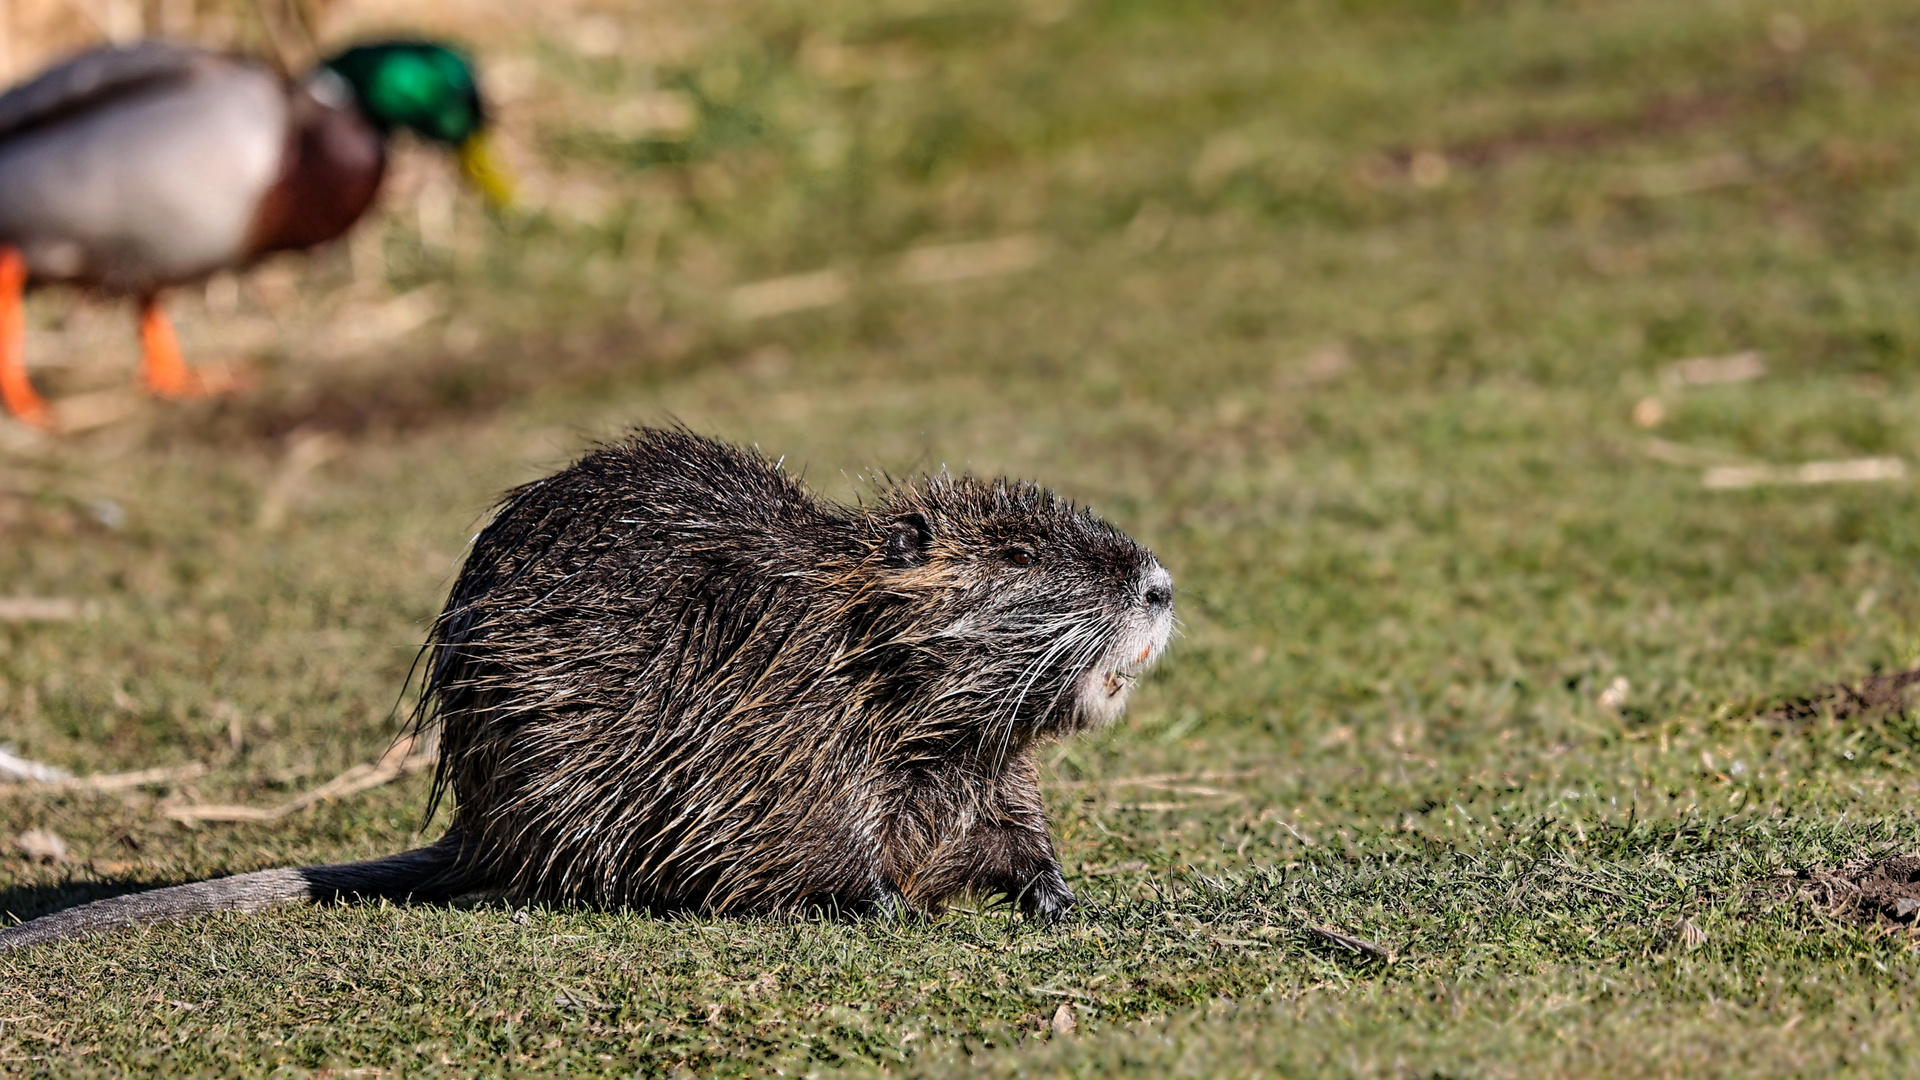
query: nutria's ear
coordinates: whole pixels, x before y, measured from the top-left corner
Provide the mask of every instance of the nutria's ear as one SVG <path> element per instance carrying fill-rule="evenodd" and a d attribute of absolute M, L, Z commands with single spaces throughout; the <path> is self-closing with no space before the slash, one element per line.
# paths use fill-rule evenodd
<path fill-rule="evenodd" d="M 922 564 L 933 538 L 932 530 L 925 516 L 916 511 L 899 516 L 892 522 L 884 547 L 884 563 L 890 567 L 903 568 Z"/>

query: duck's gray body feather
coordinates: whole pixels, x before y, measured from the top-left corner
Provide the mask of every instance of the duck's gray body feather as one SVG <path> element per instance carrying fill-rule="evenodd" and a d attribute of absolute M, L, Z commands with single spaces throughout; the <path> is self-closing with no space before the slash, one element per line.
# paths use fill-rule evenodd
<path fill-rule="evenodd" d="M 0 242 L 21 249 L 33 279 L 82 282 L 118 292 L 143 293 L 169 282 L 191 279 L 245 259 L 258 206 L 280 175 L 287 148 L 289 106 L 284 81 L 264 67 L 211 52 L 150 42 L 130 48 L 90 52 L 0 96 Z"/>

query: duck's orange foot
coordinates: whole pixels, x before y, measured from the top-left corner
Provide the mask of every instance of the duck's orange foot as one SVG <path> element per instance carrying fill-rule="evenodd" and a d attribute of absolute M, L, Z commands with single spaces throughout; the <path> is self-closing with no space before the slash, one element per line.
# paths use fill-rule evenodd
<path fill-rule="evenodd" d="M 140 317 L 140 333 L 143 355 L 140 379 L 143 386 L 149 393 L 168 398 L 184 398 L 204 396 L 201 378 L 185 365 L 174 329 L 158 298 L 149 296 L 142 303 Z"/>
<path fill-rule="evenodd" d="M 148 392 L 160 397 L 172 399 L 188 399 L 236 393 L 251 384 L 248 373 L 238 366 L 216 365 L 193 369 L 185 364 L 174 329 L 157 297 L 148 297 L 143 301 L 140 318 L 140 332 L 143 350 L 141 383 Z"/>
<path fill-rule="evenodd" d="M 22 298 L 27 274 L 25 262 L 20 252 L 11 246 L 0 246 L 0 402 L 17 420 L 45 431 L 52 428 L 52 415 L 45 402 L 34 389 L 28 376 L 24 360 L 25 319 Z"/>
<path fill-rule="evenodd" d="M 44 432 L 52 431 L 55 426 L 52 413 L 46 402 L 29 388 L 26 394 L 14 392 L 12 386 L 6 386 L 1 394 L 7 411 L 16 420 L 28 426 Z"/>
<path fill-rule="evenodd" d="M 20 422 L 43 431 L 51 431 L 54 426 L 52 411 L 28 381 L 24 365 L 0 359 L 0 400 L 7 412 Z"/>
<path fill-rule="evenodd" d="M 239 391 L 250 383 L 245 370 L 232 366 L 211 366 L 195 370 L 185 364 L 174 329 L 157 297 L 148 297 L 143 301 L 140 318 L 140 332 L 143 349 L 141 383 L 147 391 L 162 398 L 183 399 L 222 395 Z"/>

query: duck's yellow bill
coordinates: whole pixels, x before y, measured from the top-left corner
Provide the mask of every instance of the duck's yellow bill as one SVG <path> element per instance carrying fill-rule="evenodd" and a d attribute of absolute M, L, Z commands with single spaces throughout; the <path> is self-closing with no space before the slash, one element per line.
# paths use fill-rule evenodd
<path fill-rule="evenodd" d="M 476 132 L 458 146 L 457 156 L 463 172 L 492 207 L 504 210 L 513 203 L 513 184 L 486 132 Z"/>

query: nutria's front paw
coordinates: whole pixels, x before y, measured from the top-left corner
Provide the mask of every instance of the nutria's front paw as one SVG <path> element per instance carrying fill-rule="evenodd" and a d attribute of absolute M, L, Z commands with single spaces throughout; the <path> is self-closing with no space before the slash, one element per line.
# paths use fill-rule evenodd
<path fill-rule="evenodd" d="M 889 888 L 874 898 L 848 904 L 844 910 L 856 920 L 868 920 L 890 923 L 912 920 L 919 915 L 899 892 Z"/>
<path fill-rule="evenodd" d="M 1069 919 L 1076 899 L 1058 869 L 1049 869 L 1036 879 L 1017 897 L 1019 910 L 1032 919 L 1050 926 Z"/>

